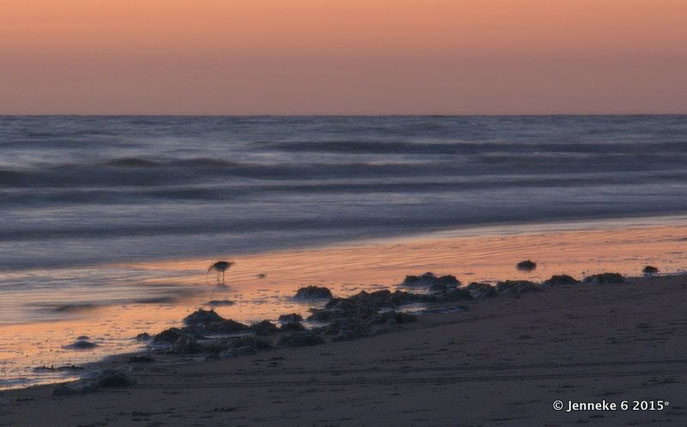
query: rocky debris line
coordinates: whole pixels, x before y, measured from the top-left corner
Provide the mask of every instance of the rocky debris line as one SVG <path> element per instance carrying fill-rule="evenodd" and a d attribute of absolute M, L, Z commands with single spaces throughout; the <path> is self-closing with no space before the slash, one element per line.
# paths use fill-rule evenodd
<path fill-rule="evenodd" d="M 392 311 L 385 312 L 376 314 L 366 318 L 362 318 L 352 317 L 335 319 L 325 326 L 313 329 L 313 332 L 317 332 L 327 336 L 331 336 L 333 341 L 351 340 L 363 337 L 378 335 L 387 332 L 398 325 L 417 321 L 417 316 L 407 313 Z"/>
<path fill-rule="evenodd" d="M 620 284 L 625 282 L 625 278 L 621 274 L 617 273 L 603 273 L 601 274 L 597 274 L 589 276 L 584 279 L 583 283 L 590 284 Z"/>
<path fill-rule="evenodd" d="M 411 314 L 394 311 L 399 307 L 406 304 L 421 302 L 430 302 L 453 301 L 469 297 L 469 292 L 461 290 L 456 290 L 439 296 L 435 295 L 413 294 L 401 291 L 380 290 L 370 293 L 364 291 L 347 298 L 334 298 L 322 309 L 315 309 L 307 320 L 328 323 L 320 327 L 313 328 L 313 332 L 329 337 L 333 340 L 346 340 L 375 335 L 386 332 L 397 325 L 416 321 L 417 317 Z"/>
<path fill-rule="evenodd" d="M 642 271 L 645 276 L 651 276 L 657 274 L 659 271 L 659 269 L 653 266 L 648 265 L 644 267 Z"/>
<path fill-rule="evenodd" d="M 401 285 L 429 291 L 425 293 L 383 290 L 372 292 L 363 291 L 346 298 L 332 297 L 329 288 L 310 286 L 299 289 L 295 298 L 328 298 L 325 308 L 312 309 L 308 321 L 320 323 L 317 327 L 308 330 L 302 325 L 303 317 L 298 313 L 285 314 L 279 317 L 279 326 L 266 319 L 250 326 L 222 317 L 213 310 L 199 309 L 183 319 L 184 326 L 180 328 L 169 328 L 152 337 L 153 352 L 183 355 L 204 354 L 208 360 L 252 354 L 262 349 L 311 345 L 329 341 L 348 340 L 384 333 L 400 325 L 416 321 L 415 315 L 399 311 L 403 305 L 418 303 L 442 304 L 465 300 L 478 300 L 503 295 L 520 295 L 524 293 L 536 292 L 546 287 L 569 285 L 581 282 L 568 275 L 555 275 L 540 285 L 525 280 L 509 280 L 498 282 L 495 287 L 487 283 L 474 282 L 465 287 L 460 287 L 460 283 L 456 277 L 449 275 L 438 277 L 431 273 L 426 273 L 420 276 L 407 276 Z M 625 279 L 617 273 L 603 273 L 586 278 L 584 283 L 621 283 Z M 438 307 L 437 312 L 467 308 L 453 305 L 449 307 Z"/>
<path fill-rule="evenodd" d="M 516 269 L 520 271 L 526 272 L 530 272 L 536 269 L 537 265 L 536 263 L 530 260 L 526 260 L 520 262 L 516 264 Z"/>
<path fill-rule="evenodd" d="M 306 286 L 298 289 L 294 297 L 294 298 L 299 299 L 331 299 L 332 295 L 331 291 L 327 287 L 313 286 Z"/>
<path fill-rule="evenodd" d="M 171 328 L 162 332 L 155 337 L 163 337 L 152 342 L 158 345 L 153 351 L 158 353 L 182 355 L 196 355 L 200 354 L 211 355 L 217 355 L 218 357 L 232 357 L 245 354 L 253 354 L 260 349 L 272 348 L 273 346 L 271 342 L 253 335 L 246 335 L 235 337 L 226 337 L 210 339 L 196 334 L 188 328 Z M 175 336 L 177 338 L 172 341 Z"/>
<path fill-rule="evenodd" d="M 278 319 L 279 322 L 283 324 L 290 323 L 295 323 L 303 321 L 303 317 L 299 314 L 295 313 L 291 313 L 291 314 L 280 315 Z"/>
<path fill-rule="evenodd" d="M 406 276 L 404 280 L 400 285 L 400 286 L 408 288 L 423 288 L 433 293 L 446 293 L 460 286 L 461 284 L 455 276 L 451 275 L 447 275 L 438 277 L 431 272 L 427 272 L 420 276 L 410 275 Z"/>
<path fill-rule="evenodd" d="M 85 378 L 68 385 L 55 388 L 51 394 L 58 396 L 72 395 L 77 394 L 92 393 L 104 388 L 124 388 L 132 386 L 137 383 L 126 376 L 123 372 L 112 369 L 107 369 L 98 374 L 93 379 Z"/>
<path fill-rule="evenodd" d="M 472 282 L 465 288 L 471 295 L 472 299 L 479 300 L 488 298 L 496 296 L 496 292 L 495 287 L 487 283 Z"/>
<path fill-rule="evenodd" d="M 581 282 L 571 276 L 563 274 L 564 275 L 554 275 L 550 278 L 543 282 L 543 286 L 548 287 L 563 286 L 575 284 L 579 284 Z"/>
<path fill-rule="evenodd" d="M 524 293 L 535 292 L 540 290 L 538 286 L 534 283 L 529 281 L 515 280 L 507 280 L 505 281 L 497 282 L 496 289 L 495 289 L 497 294 L 510 295 L 519 295 Z"/>
<path fill-rule="evenodd" d="M 288 347 L 319 344 L 326 341 L 351 339 L 383 333 L 401 324 L 416 321 L 415 315 L 394 311 L 401 305 L 419 302 L 445 302 L 472 298 L 467 290 L 456 288 L 444 293 L 436 294 L 416 294 L 400 291 L 391 292 L 386 290 L 369 293 L 364 291 L 347 298 L 332 298 L 323 309 L 313 309 L 309 320 L 325 323 L 321 326 L 308 331 L 300 322 L 304 319 L 299 314 L 293 313 L 280 316 L 280 328 L 267 319 L 249 326 L 222 317 L 212 310 L 199 309 L 183 319 L 184 327 L 167 329 L 152 337 L 153 352 L 183 355 L 205 354 L 207 359 L 215 359 L 252 354 L 262 349 L 276 347 Z M 240 336 L 223 336 L 237 333 L 244 334 Z M 211 334 L 215 334 L 213 339 L 207 337 Z"/>
<path fill-rule="evenodd" d="M 224 299 L 226 300 L 212 300 L 205 303 L 206 306 L 215 307 L 226 306 L 230 306 L 236 304 L 232 301 L 228 300 Z"/>
<path fill-rule="evenodd" d="M 401 291 L 382 290 L 369 293 L 364 291 L 347 298 L 333 298 L 325 305 L 324 309 L 312 309 L 313 314 L 308 317 L 308 321 L 321 322 L 327 322 L 341 318 L 351 318 L 366 319 L 378 314 L 381 309 L 394 310 L 406 304 L 448 302 L 466 299 L 470 299 L 470 293 L 464 289 L 457 288 L 443 294 L 417 294 Z"/>

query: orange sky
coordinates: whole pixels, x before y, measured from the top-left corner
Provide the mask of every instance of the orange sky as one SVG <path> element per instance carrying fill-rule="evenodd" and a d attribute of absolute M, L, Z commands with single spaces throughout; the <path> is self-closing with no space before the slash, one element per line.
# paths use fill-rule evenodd
<path fill-rule="evenodd" d="M 558 113 L 687 112 L 687 0 L 0 0 L 0 113 L 186 113 L 191 114 L 418 113 Z"/>

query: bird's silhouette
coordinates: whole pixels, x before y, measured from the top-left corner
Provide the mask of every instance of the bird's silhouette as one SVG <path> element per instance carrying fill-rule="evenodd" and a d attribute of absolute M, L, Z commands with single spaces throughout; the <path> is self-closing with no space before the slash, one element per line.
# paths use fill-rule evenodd
<path fill-rule="evenodd" d="M 224 261 L 218 261 L 211 265 L 208 269 L 206 276 L 206 282 L 207 280 L 207 275 L 211 270 L 215 270 L 217 273 L 217 282 L 218 286 L 225 286 L 225 271 L 231 267 L 235 263 Z M 220 284 L 220 273 L 222 279 Z"/>

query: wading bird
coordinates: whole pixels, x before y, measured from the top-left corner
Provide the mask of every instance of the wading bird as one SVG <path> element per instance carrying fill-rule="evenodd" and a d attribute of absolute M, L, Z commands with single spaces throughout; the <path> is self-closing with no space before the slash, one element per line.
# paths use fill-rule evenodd
<path fill-rule="evenodd" d="M 223 286 L 225 285 L 225 271 L 231 267 L 235 263 L 224 261 L 218 261 L 211 265 L 208 269 L 206 276 L 206 283 L 207 281 L 207 276 L 211 270 L 215 270 L 217 273 L 217 284 Z M 220 273 L 222 278 L 221 285 L 220 282 Z"/>

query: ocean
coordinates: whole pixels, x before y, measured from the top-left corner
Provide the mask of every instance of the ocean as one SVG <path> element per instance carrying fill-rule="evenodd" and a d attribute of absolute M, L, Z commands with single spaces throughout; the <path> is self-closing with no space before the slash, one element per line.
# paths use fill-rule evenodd
<path fill-rule="evenodd" d="M 42 117 L 0 116 L 0 255 L 2 270 L 42 267 L 60 267 L 100 263 L 249 252 L 311 245 L 358 238 L 396 235 L 476 225 L 678 213 L 687 212 L 687 116 L 676 116 L 332 117 Z"/>

